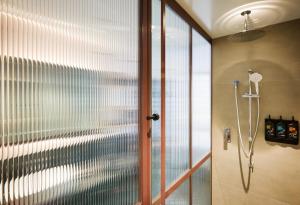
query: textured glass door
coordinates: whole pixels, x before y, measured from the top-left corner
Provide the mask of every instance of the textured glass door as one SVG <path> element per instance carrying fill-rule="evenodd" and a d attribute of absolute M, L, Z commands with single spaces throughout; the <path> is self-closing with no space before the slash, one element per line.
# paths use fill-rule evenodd
<path fill-rule="evenodd" d="M 211 183 L 210 164 L 211 148 L 210 144 L 211 122 L 211 91 L 210 86 L 211 72 L 211 44 L 207 35 L 202 35 L 201 30 L 191 18 L 175 1 L 156 0 L 152 0 L 152 86 L 152 113 L 160 113 L 160 121 L 152 121 L 151 131 L 152 153 L 151 167 L 152 175 L 152 205 L 168 205 L 211 204 Z"/>
<path fill-rule="evenodd" d="M 189 102 L 190 98 L 189 93 L 189 85 L 190 81 L 189 72 L 190 69 L 189 64 L 189 57 L 190 53 L 189 46 L 189 34 L 190 28 L 188 24 L 175 12 L 168 6 L 166 8 L 166 40 L 165 42 L 166 46 L 165 51 L 166 55 L 165 84 L 165 97 L 166 101 L 165 108 L 166 129 L 165 133 L 166 137 L 166 186 L 168 187 L 178 179 L 183 173 L 189 169 L 189 138 L 190 134 L 189 127 L 190 122 L 189 117 L 190 116 L 189 109 Z"/>
<path fill-rule="evenodd" d="M 152 107 L 152 112 L 154 113 L 161 114 L 161 0 L 152 0 L 152 62 Z M 152 198 L 156 197 L 160 194 L 161 186 L 161 120 L 156 121 L 152 121 L 152 153 L 151 162 L 152 166 L 151 171 L 152 187 Z"/>
<path fill-rule="evenodd" d="M 1 160 L 0 171 L 0 204 L 30 205 L 34 204 L 103 205 L 136 204 L 138 200 L 139 152 L 138 114 L 139 34 L 139 0 L 0 0 L 0 119 L 0 156 Z"/>

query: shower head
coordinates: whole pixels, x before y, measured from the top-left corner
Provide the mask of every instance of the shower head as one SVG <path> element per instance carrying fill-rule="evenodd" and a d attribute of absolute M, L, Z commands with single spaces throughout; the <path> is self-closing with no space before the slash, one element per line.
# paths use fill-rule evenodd
<path fill-rule="evenodd" d="M 257 73 L 250 73 L 249 76 L 249 80 L 255 84 L 256 93 L 259 94 L 259 88 L 258 84 L 262 79 L 263 78 L 261 74 Z"/>
<path fill-rule="evenodd" d="M 239 42 L 247 42 L 256 40 L 265 36 L 265 31 L 261 30 L 247 30 L 249 31 L 245 31 L 230 35 L 226 38 L 230 41 L 233 42 L 241 43 Z"/>
<path fill-rule="evenodd" d="M 252 18 L 250 18 L 251 11 L 250 10 L 246 10 L 241 13 L 241 15 L 244 19 L 243 27 L 241 32 L 235 34 L 229 35 L 227 39 L 230 41 L 235 42 L 246 42 L 255 40 L 261 38 L 265 35 L 265 31 L 264 31 L 260 29 L 254 29 L 254 23 Z"/>
<path fill-rule="evenodd" d="M 255 82 L 253 83 L 257 82 L 260 82 L 262 79 L 262 75 L 258 73 L 251 73 L 250 76 L 250 81 Z"/>

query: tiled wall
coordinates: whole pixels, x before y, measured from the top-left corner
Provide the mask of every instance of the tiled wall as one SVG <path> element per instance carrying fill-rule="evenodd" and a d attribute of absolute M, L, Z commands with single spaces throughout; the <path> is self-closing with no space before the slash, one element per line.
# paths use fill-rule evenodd
<path fill-rule="evenodd" d="M 289 22 L 272 26 L 265 28 L 265 36 L 254 41 L 239 43 L 229 41 L 224 37 L 213 41 L 213 156 L 213 205 L 280 205 L 287 204 L 300 205 L 300 146 L 292 146 L 275 143 L 269 143 L 264 140 L 264 118 L 270 114 L 275 117 L 291 118 L 293 114 L 296 119 L 300 121 L 300 19 Z M 239 161 L 236 124 L 236 115 L 234 97 L 234 90 L 232 81 L 238 78 L 241 82 L 239 91 L 243 94 L 246 90 L 248 76 L 247 72 L 250 68 L 262 74 L 263 78 L 261 85 L 261 115 L 259 131 L 254 149 L 254 171 L 250 178 L 250 184 L 248 192 L 244 190 L 242 182 Z M 241 99 L 240 104 L 241 119 L 243 132 L 247 134 L 248 101 Z M 223 130 L 226 126 L 232 129 L 232 142 L 226 151 L 223 148 Z M 246 185 L 248 178 L 248 162 L 241 154 L 241 160 Z"/>

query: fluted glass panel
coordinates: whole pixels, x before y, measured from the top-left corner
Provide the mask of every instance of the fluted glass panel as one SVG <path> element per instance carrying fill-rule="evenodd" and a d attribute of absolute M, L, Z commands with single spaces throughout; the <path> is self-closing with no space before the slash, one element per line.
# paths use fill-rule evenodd
<path fill-rule="evenodd" d="M 168 205 L 190 205 L 189 201 L 190 199 L 189 180 L 187 180 L 177 188 L 166 200 L 165 204 Z"/>
<path fill-rule="evenodd" d="M 166 87 L 166 94 L 165 98 L 166 102 L 165 112 L 166 118 L 166 184 L 168 186 L 188 169 L 189 165 L 189 28 L 188 24 L 171 9 L 167 6 L 166 11 L 166 71 L 165 75 Z"/>
<path fill-rule="evenodd" d="M 211 161 L 209 158 L 201 167 L 201 168 L 196 171 L 192 176 L 192 204 L 195 205 L 211 205 Z"/>
<path fill-rule="evenodd" d="M 193 30 L 192 33 L 192 93 L 192 160 L 194 165 L 196 163 L 204 157 L 204 155 L 210 152 L 211 142 L 211 44 L 198 33 L 197 31 Z"/>
<path fill-rule="evenodd" d="M 161 0 L 152 0 L 152 113 L 156 113 L 161 114 Z M 160 192 L 161 168 L 161 125 L 160 120 L 156 121 L 152 121 L 152 198 L 156 197 Z"/>
<path fill-rule="evenodd" d="M 138 39 L 139 33 L 138 12 L 139 0 L 0 0 L 0 7 L 0 93 L 1 171 L 0 204 L 30 205 L 35 204 L 67 204 L 71 205 L 94 204 L 112 205 L 125 204 L 131 205 L 137 203 L 138 193 L 138 87 Z"/>

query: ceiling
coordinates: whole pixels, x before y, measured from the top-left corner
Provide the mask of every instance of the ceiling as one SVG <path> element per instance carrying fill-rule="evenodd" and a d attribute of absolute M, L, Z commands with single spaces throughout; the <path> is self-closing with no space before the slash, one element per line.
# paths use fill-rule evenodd
<path fill-rule="evenodd" d="M 248 0 L 176 0 L 203 28 L 213 39 L 235 33 L 241 32 L 243 27 L 244 19 L 240 14 L 243 10 L 251 10 L 250 18 L 254 28 L 258 28 L 291 20 L 300 18 L 300 0 L 262 0 L 258 1 Z"/>

